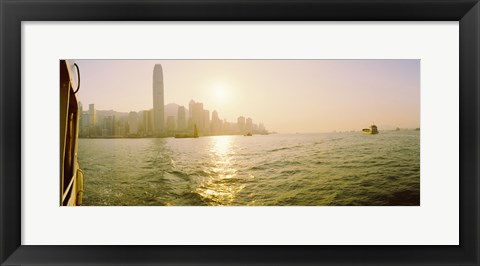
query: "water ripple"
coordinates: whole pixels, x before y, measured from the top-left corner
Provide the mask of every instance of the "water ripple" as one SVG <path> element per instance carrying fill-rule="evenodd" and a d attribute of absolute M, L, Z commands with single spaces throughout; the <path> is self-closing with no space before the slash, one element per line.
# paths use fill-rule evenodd
<path fill-rule="evenodd" d="M 194 206 L 217 205 L 266 206 L 279 205 L 307 206 L 314 205 L 334 206 L 397 205 L 419 205 L 420 195 L 420 136 L 418 131 L 386 131 L 374 136 L 364 135 L 358 132 L 346 133 L 275 135 L 246 137 L 240 136 L 228 136 L 193 139 L 80 139 L 78 157 L 85 174 L 84 205 L 144 205 Z"/>

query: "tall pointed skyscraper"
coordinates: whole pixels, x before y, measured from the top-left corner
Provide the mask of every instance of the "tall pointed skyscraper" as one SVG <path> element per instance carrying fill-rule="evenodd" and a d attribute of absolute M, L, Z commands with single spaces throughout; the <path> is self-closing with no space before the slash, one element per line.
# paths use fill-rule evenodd
<path fill-rule="evenodd" d="M 163 76 L 163 72 L 162 68 L 160 64 L 156 64 L 154 68 L 153 75 L 153 124 L 155 133 L 164 133 L 164 91 Z"/>

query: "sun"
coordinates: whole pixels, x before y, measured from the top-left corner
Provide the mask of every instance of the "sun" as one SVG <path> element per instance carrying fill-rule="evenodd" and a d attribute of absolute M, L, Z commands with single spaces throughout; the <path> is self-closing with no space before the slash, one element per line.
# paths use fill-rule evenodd
<path fill-rule="evenodd" d="M 231 94 L 231 92 L 228 86 L 224 85 L 218 85 L 213 87 L 213 96 L 216 102 L 221 103 L 225 103 L 229 101 Z"/>

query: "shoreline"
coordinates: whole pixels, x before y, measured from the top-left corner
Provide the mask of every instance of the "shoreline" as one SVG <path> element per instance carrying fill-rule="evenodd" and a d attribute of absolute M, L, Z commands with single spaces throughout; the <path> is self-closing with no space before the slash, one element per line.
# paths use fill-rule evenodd
<path fill-rule="evenodd" d="M 185 137 L 165 136 L 115 136 L 97 136 L 93 137 L 78 137 L 78 139 L 137 139 L 158 138 L 176 138 L 180 139 L 185 138 L 196 138 L 196 137 L 191 136 Z M 198 136 L 197 138 L 208 137 L 221 136 L 245 136 L 242 134 L 224 134 L 220 135 L 210 135 Z M 258 135 L 268 135 L 277 134 L 272 132 L 271 133 L 257 134 L 253 134 L 253 136 Z"/>

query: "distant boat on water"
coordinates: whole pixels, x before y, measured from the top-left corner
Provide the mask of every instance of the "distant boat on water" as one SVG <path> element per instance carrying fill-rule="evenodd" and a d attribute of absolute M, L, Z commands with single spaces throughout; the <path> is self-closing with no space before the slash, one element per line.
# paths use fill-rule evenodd
<path fill-rule="evenodd" d="M 244 134 L 244 136 L 252 136 L 252 133 L 248 132 L 249 133 Z"/>
<path fill-rule="evenodd" d="M 199 137 L 198 132 L 198 130 L 196 125 L 195 123 L 194 128 L 193 137 L 192 135 L 184 134 L 175 134 L 174 138 L 197 138 Z"/>
<path fill-rule="evenodd" d="M 377 126 L 373 124 L 374 125 L 369 126 L 371 127 L 369 128 L 362 129 L 362 132 L 366 134 L 377 134 L 379 133 L 378 130 Z"/>

